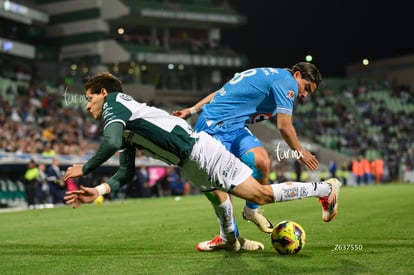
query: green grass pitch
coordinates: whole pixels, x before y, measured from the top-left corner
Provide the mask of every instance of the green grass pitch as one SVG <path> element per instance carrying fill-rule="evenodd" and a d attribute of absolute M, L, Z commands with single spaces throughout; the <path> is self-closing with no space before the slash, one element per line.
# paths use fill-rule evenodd
<path fill-rule="evenodd" d="M 195 248 L 196 243 L 212 238 L 219 230 L 209 201 L 203 195 L 183 197 L 179 201 L 173 198 L 141 199 L 107 202 L 102 205 L 84 205 L 77 209 L 67 206 L 51 209 L 0 212 L 0 274 L 166 274 L 381 274 L 413 274 L 414 260 L 414 184 L 385 184 L 359 187 L 342 187 L 339 201 L 339 213 L 331 223 L 324 223 L 321 218 L 321 208 L 316 198 L 267 205 L 262 207 L 266 216 L 275 223 L 287 219 L 293 220 L 302 225 L 307 235 L 307 241 L 303 250 L 297 255 L 281 256 L 271 246 L 269 235 L 260 232 L 255 225 L 245 221 L 240 217 L 244 201 L 234 198 L 235 212 L 241 236 L 259 241 L 265 244 L 264 251 L 246 252 L 198 252 Z"/>

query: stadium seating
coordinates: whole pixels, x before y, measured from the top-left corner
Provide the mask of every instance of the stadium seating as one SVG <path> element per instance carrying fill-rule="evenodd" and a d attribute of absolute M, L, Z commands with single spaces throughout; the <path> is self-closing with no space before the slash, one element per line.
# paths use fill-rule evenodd
<path fill-rule="evenodd" d="M 17 180 L 13 180 L 10 178 L 6 177 L 2 177 L 1 179 L 0 177 L 0 204 L 4 207 L 12 207 L 25 206 L 26 196 L 23 183 L 21 181 Z"/>

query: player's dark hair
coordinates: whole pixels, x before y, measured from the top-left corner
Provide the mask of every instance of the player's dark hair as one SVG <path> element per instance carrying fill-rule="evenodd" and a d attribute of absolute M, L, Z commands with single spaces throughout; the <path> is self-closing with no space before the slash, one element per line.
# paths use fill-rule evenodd
<path fill-rule="evenodd" d="M 92 95 L 93 94 L 99 94 L 104 87 L 106 89 L 108 93 L 117 92 L 123 92 L 122 84 L 120 80 L 109 72 L 103 72 L 90 77 L 84 85 L 85 91 L 90 89 Z"/>
<path fill-rule="evenodd" d="M 321 74 L 314 64 L 307 62 L 300 62 L 294 65 L 289 70 L 292 74 L 298 70 L 301 74 L 302 78 L 316 84 L 317 89 L 318 88 L 322 80 L 322 78 Z"/>

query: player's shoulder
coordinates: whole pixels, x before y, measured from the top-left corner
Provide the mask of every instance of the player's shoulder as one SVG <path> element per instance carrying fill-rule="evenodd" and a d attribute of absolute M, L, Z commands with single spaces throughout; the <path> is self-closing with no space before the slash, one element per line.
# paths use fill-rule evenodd
<path fill-rule="evenodd" d="M 132 96 L 124 93 L 118 92 L 116 98 L 117 96 L 117 100 L 129 101 L 133 101 L 135 99 Z"/>
<path fill-rule="evenodd" d="M 132 96 L 121 92 L 112 92 L 108 94 L 106 99 L 108 100 L 106 101 L 132 101 L 134 100 Z"/>
<path fill-rule="evenodd" d="M 287 70 L 283 68 L 269 67 L 259 67 L 254 69 L 255 70 L 257 75 L 271 79 L 276 78 L 287 78 L 292 77 L 291 73 Z"/>
<path fill-rule="evenodd" d="M 127 94 L 120 92 L 112 92 L 107 94 L 105 101 L 109 104 L 112 105 L 112 104 L 129 102 L 130 101 L 134 101 L 134 98 L 131 96 Z"/>

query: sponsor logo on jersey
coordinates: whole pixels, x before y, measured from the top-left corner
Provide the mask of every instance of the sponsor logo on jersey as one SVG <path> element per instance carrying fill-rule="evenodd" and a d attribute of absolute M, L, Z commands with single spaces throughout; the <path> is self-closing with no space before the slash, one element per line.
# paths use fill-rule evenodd
<path fill-rule="evenodd" d="M 238 168 L 236 167 L 233 172 L 231 176 L 231 180 L 235 180 L 234 179 L 238 172 Z"/>
<path fill-rule="evenodd" d="M 256 114 L 249 118 L 248 123 L 252 123 L 251 124 L 260 122 L 264 120 L 266 120 L 272 117 L 272 114 L 270 113 L 258 113 L 260 114 Z"/>
<path fill-rule="evenodd" d="M 229 178 L 227 177 L 231 176 L 231 171 L 233 170 L 235 165 L 235 161 L 233 160 L 231 160 L 231 161 L 227 163 L 226 167 L 222 170 L 222 176 L 226 178 Z"/>
<path fill-rule="evenodd" d="M 223 88 L 221 88 L 216 92 L 222 96 L 226 94 L 227 93 L 225 89 Z"/>
<path fill-rule="evenodd" d="M 104 109 L 102 115 L 103 119 L 106 120 L 108 116 L 113 116 L 113 112 L 112 109 L 113 109 L 112 107 L 108 107 L 108 105 L 107 105 L 102 109 Z"/>

